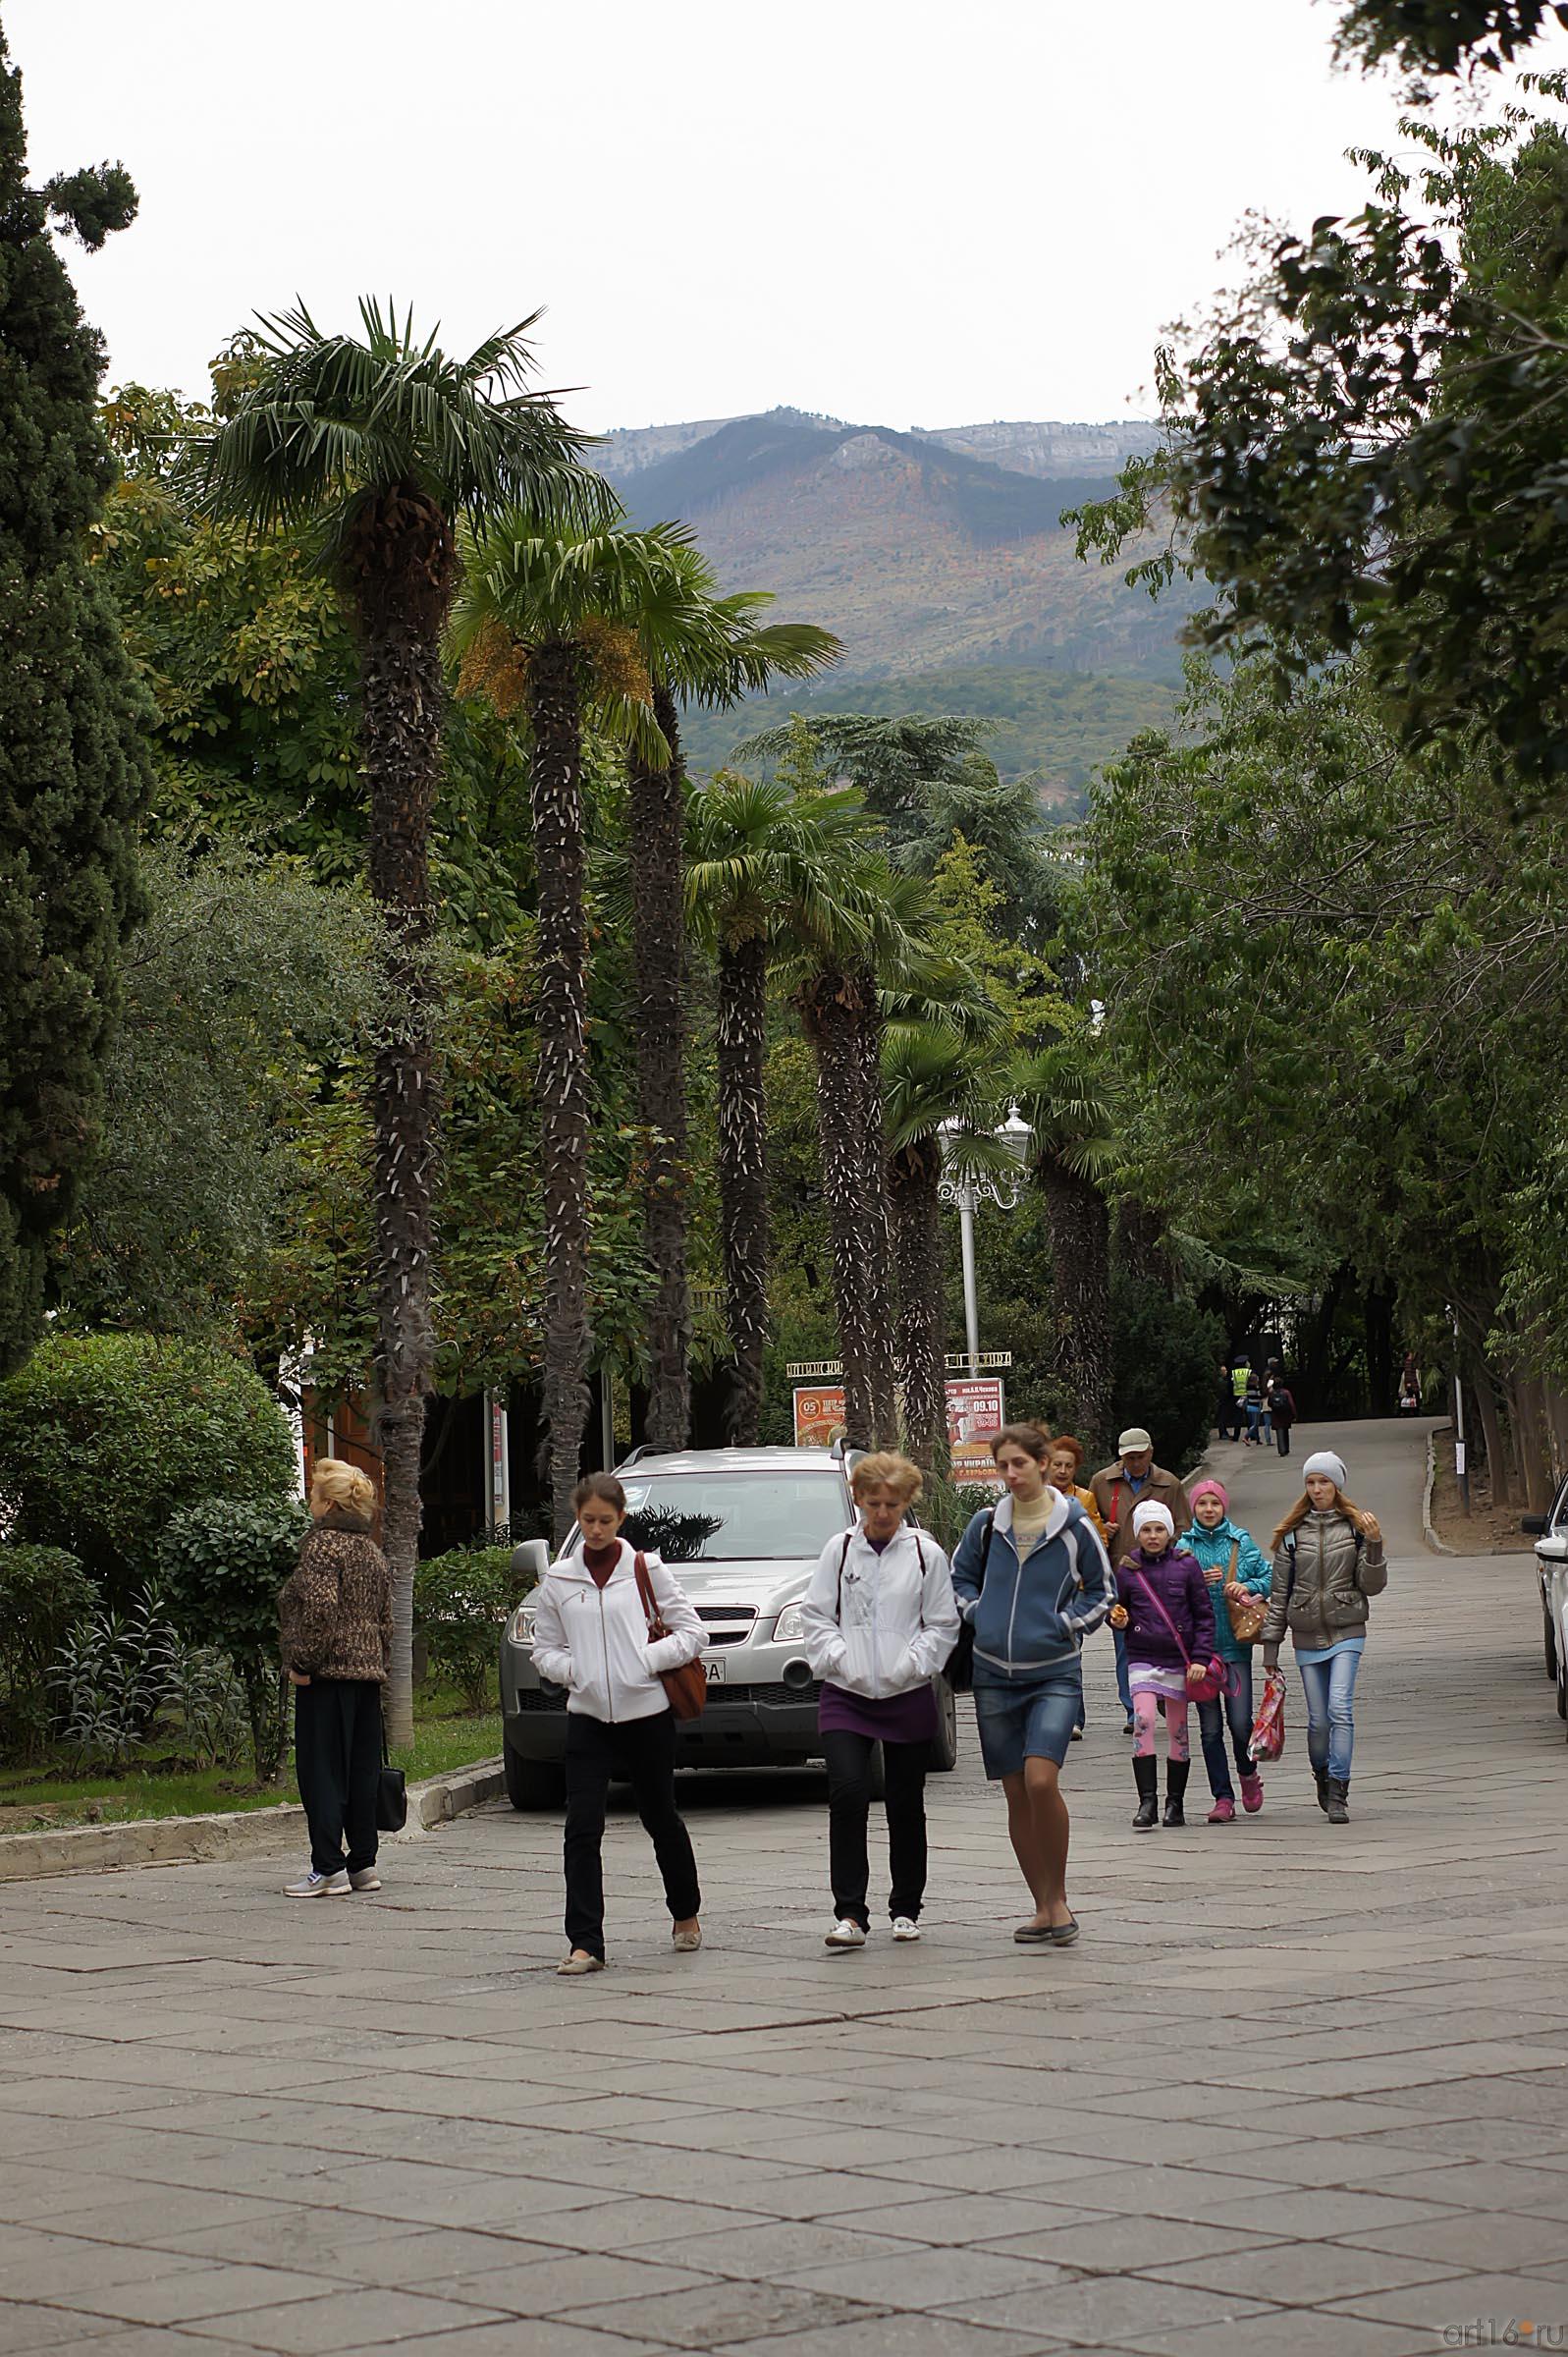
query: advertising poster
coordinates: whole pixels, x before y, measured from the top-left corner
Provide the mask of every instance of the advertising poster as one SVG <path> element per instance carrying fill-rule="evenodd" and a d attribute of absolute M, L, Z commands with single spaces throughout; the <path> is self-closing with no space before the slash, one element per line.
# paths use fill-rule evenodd
<path fill-rule="evenodd" d="M 948 1437 L 952 1461 L 951 1478 L 957 1487 L 999 1487 L 988 1440 L 1005 1422 L 1002 1381 L 997 1376 L 949 1378 L 946 1384 Z M 843 1432 L 844 1395 L 842 1383 L 821 1383 L 794 1387 L 794 1445 L 798 1447 L 827 1447 Z"/>

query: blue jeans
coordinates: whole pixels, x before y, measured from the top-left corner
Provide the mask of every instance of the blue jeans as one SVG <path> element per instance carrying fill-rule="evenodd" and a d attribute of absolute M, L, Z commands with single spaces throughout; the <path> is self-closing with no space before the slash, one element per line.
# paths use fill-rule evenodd
<path fill-rule="evenodd" d="M 1228 1725 L 1238 1774 L 1244 1778 L 1257 1772 L 1248 1752 L 1254 1713 L 1251 1661 L 1226 1665 L 1235 1686 L 1222 1697 L 1197 1705 L 1202 1748 L 1213 1798 L 1235 1798 L 1225 1748 L 1225 1729 Z"/>
<path fill-rule="evenodd" d="M 1319 1663 L 1298 1662 L 1309 1714 L 1308 1752 L 1314 1771 L 1347 1782 L 1350 1777 L 1353 1745 L 1353 1695 L 1361 1658 L 1359 1649 L 1337 1653 Z"/>
<path fill-rule="evenodd" d="M 1124 1631 L 1114 1627 L 1111 1631 L 1114 1649 L 1116 1688 L 1125 1714 L 1130 1724 L 1132 1714 L 1132 1704 L 1129 1684 Z M 1077 1724 L 1081 1729 L 1086 1723 L 1082 1704 L 1080 1704 L 1080 1713 Z"/>

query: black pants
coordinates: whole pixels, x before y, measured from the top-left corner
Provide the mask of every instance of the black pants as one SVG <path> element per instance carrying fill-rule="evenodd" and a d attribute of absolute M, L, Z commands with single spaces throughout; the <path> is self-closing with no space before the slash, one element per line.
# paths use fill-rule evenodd
<path fill-rule="evenodd" d="M 1278 1453 L 1281 1457 L 1287 1457 L 1290 1453 L 1290 1428 L 1289 1423 L 1282 1425 L 1276 1419 L 1274 1428 Z"/>
<path fill-rule="evenodd" d="M 296 1690 L 296 1768 L 300 1798 L 306 1814 L 313 1870 L 326 1876 L 344 1869 L 359 1871 L 374 1865 L 377 1857 L 376 1800 L 381 1759 L 382 1688 L 376 1680 L 314 1679 Z"/>
<path fill-rule="evenodd" d="M 569 1947 L 605 1956 L 602 1846 L 609 1785 L 613 1773 L 628 1780 L 639 1819 L 652 1839 L 673 1922 L 692 1919 L 700 1912 L 700 1892 L 692 1843 L 674 1797 L 676 1731 L 673 1715 L 667 1710 L 649 1718 L 607 1724 L 580 1713 L 568 1713 L 565 1767 L 567 1794 L 564 1845 L 567 1901 L 565 1927 Z"/>
<path fill-rule="evenodd" d="M 829 1780 L 830 1867 L 836 1915 L 869 1929 L 867 1899 L 869 1880 L 868 1834 L 873 1739 L 850 1730 L 832 1730 L 822 1736 Z M 890 1915 L 919 1919 L 927 1876 L 927 1837 L 923 1791 L 931 1748 L 928 1742 L 883 1742 L 891 1877 Z"/>

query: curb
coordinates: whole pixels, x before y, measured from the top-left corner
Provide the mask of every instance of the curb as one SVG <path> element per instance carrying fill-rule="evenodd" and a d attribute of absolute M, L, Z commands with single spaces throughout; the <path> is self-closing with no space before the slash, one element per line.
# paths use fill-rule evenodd
<path fill-rule="evenodd" d="M 1438 1537 L 1433 1524 L 1431 1508 L 1436 1471 L 1435 1445 L 1436 1426 L 1429 1430 L 1427 1448 L 1427 1470 L 1422 1505 L 1423 1539 L 1430 1551 L 1442 1556 L 1456 1558 L 1457 1552 Z"/>
<path fill-rule="evenodd" d="M 254 1856 L 298 1845 L 304 1832 L 304 1811 L 297 1803 L 280 1803 L 273 1807 L 196 1817 L 144 1820 L 0 1836 L 0 1883 L 71 1873 L 100 1872 Z M 504 1788 L 504 1762 L 499 1754 L 407 1787 L 408 1823 L 397 1839 L 411 1840 L 497 1796 Z"/>

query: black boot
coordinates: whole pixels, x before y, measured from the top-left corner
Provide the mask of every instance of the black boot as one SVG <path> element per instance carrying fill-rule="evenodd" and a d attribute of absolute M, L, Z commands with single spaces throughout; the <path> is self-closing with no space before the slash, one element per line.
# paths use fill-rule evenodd
<path fill-rule="evenodd" d="M 1344 1824 L 1349 1822 L 1348 1802 L 1348 1779 L 1328 1777 L 1326 1781 L 1327 1785 L 1326 1814 L 1330 1824 Z"/>
<path fill-rule="evenodd" d="M 1153 1830 L 1158 1822 L 1158 1765 L 1154 1756 L 1135 1756 L 1132 1763 L 1139 1796 L 1139 1806 L 1133 1822 L 1133 1829 L 1140 1832 Z"/>
<path fill-rule="evenodd" d="M 1316 1782 L 1319 1807 L 1326 1812 L 1329 1805 L 1329 1781 L 1326 1767 L 1314 1770 Z"/>
<path fill-rule="evenodd" d="M 1168 1828 L 1185 1826 L 1183 1801 L 1190 1769 L 1190 1762 L 1166 1761 L 1166 1797 L 1162 1824 Z"/>

